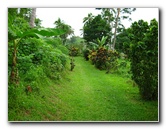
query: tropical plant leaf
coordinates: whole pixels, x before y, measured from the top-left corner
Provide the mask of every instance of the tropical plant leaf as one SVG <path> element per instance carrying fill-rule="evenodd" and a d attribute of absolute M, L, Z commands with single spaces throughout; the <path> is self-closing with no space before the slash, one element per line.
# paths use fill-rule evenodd
<path fill-rule="evenodd" d="M 43 36 L 55 36 L 62 35 L 66 33 L 66 30 L 61 29 L 49 28 L 39 28 L 41 29 L 34 30 L 34 32 L 39 34 Z"/>

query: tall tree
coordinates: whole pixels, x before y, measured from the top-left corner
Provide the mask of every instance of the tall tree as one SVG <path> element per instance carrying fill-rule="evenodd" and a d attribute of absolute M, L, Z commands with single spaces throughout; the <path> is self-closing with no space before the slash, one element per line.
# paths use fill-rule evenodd
<path fill-rule="evenodd" d="M 118 23 L 119 16 L 120 12 L 120 8 L 117 8 L 117 15 L 115 23 L 115 28 L 113 42 L 113 46 L 112 44 L 113 50 L 115 48 L 116 36 Z"/>
<path fill-rule="evenodd" d="M 94 15 L 91 13 L 89 13 L 87 17 L 84 17 L 83 22 L 85 24 L 92 21 L 94 19 Z"/>
<path fill-rule="evenodd" d="M 117 33 L 124 29 L 124 27 L 122 23 L 121 24 L 122 19 L 127 19 L 131 20 L 131 18 L 127 15 L 132 14 L 130 13 L 136 10 L 135 8 L 96 8 L 102 10 L 101 15 L 102 13 L 102 17 L 106 20 L 108 24 L 110 24 L 112 29 L 111 30 L 110 35 L 113 32 L 114 33 L 113 36 L 114 34 L 113 39 L 112 37 L 110 41 L 112 45 L 112 49 L 114 49 L 116 44 L 116 37 Z"/>
<path fill-rule="evenodd" d="M 123 23 L 122 25 L 121 23 L 122 19 L 125 19 L 132 20 L 128 15 L 132 13 L 132 12 L 136 10 L 136 8 L 117 8 L 116 10 L 112 9 L 112 11 L 115 15 L 114 28 L 114 36 L 113 41 L 112 48 L 115 49 L 116 39 L 117 30 L 119 29 L 120 32 L 122 28 L 124 29 Z M 119 15 L 122 14 L 121 16 Z"/>
<path fill-rule="evenodd" d="M 97 44 L 97 39 L 101 40 L 103 36 L 108 36 L 108 37 L 110 36 L 109 33 L 111 29 L 110 30 L 110 25 L 108 24 L 107 23 L 102 17 L 101 15 L 98 15 L 94 17 L 93 20 L 89 19 L 90 20 L 86 22 L 83 27 L 83 35 L 84 39 L 88 42 L 96 42 Z M 108 43 L 108 39 L 106 42 Z"/>
<path fill-rule="evenodd" d="M 68 36 L 71 35 L 75 34 L 74 33 L 74 31 L 70 25 L 64 23 L 64 21 L 62 21 L 59 17 L 58 20 L 53 23 L 57 26 L 55 26 L 56 28 L 66 30 L 64 31 L 68 32 L 60 36 L 62 39 L 64 45 L 66 41 Z"/>
<path fill-rule="evenodd" d="M 29 23 L 31 28 L 33 28 L 35 24 L 36 12 L 36 8 L 32 8 L 32 10 L 30 18 L 30 23 Z"/>

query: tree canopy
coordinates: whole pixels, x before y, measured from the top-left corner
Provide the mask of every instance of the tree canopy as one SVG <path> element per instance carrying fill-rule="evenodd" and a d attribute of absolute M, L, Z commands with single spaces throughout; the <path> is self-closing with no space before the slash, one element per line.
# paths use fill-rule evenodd
<path fill-rule="evenodd" d="M 71 35 L 75 34 L 74 33 L 74 31 L 70 25 L 64 23 L 64 21 L 62 21 L 59 17 L 58 20 L 54 22 L 55 26 L 55 28 L 62 29 L 66 31 L 66 33 L 60 36 L 62 39 L 63 40 L 63 44 L 65 44 L 66 41 L 68 36 Z"/>
<path fill-rule="evenodd" d="M 101 15 L 99 15 L 95 16 L 92 20 L 91 18 L 88 22 L 85 22 L 83 29 L 83 38 L 88 42 L 96 42 L 97 39 L 100 39 L 101 40 L 103 36 L 108 36 L 110 39 L 111 34 L 110 36 L 111 27 L 102 17 Z M 108 43 L 108 40 L 107 41 Z"/>

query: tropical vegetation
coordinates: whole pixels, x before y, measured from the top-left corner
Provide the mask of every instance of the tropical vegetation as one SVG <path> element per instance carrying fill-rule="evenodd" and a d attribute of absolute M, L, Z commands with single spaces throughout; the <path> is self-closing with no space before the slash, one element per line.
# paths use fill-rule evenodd
<path fill-rule="evenodd" d="M 95 15 L 89 13 L 83 20 L 83 28 L 82 26 L 83 37 L 74 35 L 74 29 L 59 17 L 53 24 L 56 26 L 53 28 L 46 28 L 42 26 L 42 20 L 36 17 L 37 8 L 8 8 L 8 120 L 11 121 L 141 121 L 159 121 L 159 94 L 158 69 L 159 63 L 158 27 L 158 21 L 152 19 L 150 23 L 142 20 L 134 21 L 129 28 L 125 28 L 122 23 L 122 19 L 127 19 L 132 20 L 129 15 L 137 9 L 133 8 L 95 8 L 101 10 L 101 14 Z"/>

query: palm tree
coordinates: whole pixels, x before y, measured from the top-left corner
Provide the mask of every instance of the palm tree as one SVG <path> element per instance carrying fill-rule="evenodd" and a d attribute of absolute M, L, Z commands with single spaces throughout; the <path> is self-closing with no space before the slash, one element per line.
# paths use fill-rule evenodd
<path fill-rule="evenodd" d="M 64 45 L 66 41 L 68 36 L 71 35 L 75 34 L 74 33 L 74 31 L 70 25 L 64 23 L 64 21 L 62 21 L 59 17 L 58 20 L 53 23 L 56 25 L 56 28 L 66 30 L 66 33 L 60 36 L 62 39 Z"/>
<path fill-rule="evenodd" d="M 91 13 L 89 13 L 88 16 L 83 19 L 83 23 L 86 24 L 88 22 L 92 21 L 94 17 L 95 16 Z"/>
<path fill-rule="evenodd" d="M 57 29 L 58 28 L 61 26 L 62 26 L 63 21 L 59 18 L 58 19 L 58 20 L 53 23 L 56 25 Z"/>

